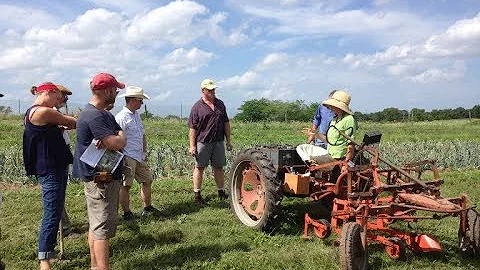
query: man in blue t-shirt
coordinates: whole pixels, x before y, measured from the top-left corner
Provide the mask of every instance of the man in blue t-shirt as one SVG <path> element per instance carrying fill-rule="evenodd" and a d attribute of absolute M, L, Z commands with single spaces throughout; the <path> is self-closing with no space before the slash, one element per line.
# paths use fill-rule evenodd
<path fill-rule="evenodd" d="M 327 141 L 326 136 L 330 123 L 335 116 L 333 112 L 328 108 L 324 105 L 320 104 L 314 117 L 312 125 L 310 129 L 311 133 L 307 139 L 307 143 L 310 144 L 315 139 L 315 145 L 327 149 Z M 338 90 L 334 90 L 329 93 L 328 98 L 330 98 Z M 318 128 L 317 138 L 314 136 Z"/>
<path fill-rule="evenodd" d="M 126 144 L 125 134 L 115 120 L 114 116 L 105 108 L 114 103 L 118 92 L 117 88 L 123 89 L 125 85 L 117 81 L 111 74 L 101 73 L 94 77 L 90 83 L 90 87 L 92 91 L 92 97 L 81 113 L 77 121 L 77 133 L 73 167 L 73 176 L 82 180 L 85 184 L 84 191 L 86 197 L 89 228 L 88 240 L 91 257 L 91 269 L 109 269 L 109 239 L 115 235 L 117 225 L 118 205 L 118 198 L 122 173 L 122 166 L 118 166 L 113 173 L 100 172 L 79 159 L 94 139 L 98 148 L 106 148 L 113 151 L 122 150 Z"/>

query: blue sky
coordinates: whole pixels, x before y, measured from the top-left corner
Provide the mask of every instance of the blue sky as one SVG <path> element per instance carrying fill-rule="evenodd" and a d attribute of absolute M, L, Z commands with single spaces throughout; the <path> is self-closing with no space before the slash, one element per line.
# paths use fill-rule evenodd
<path fill-rule="evenodd" d="M 469 109 L 480 102 L 480 0 L 328 0 L 324 1 L 290 0 L 159 1 L 99 0 L 58 1 L 54 0 L 8 1 L 0 2 L 2 13 L 0 20 L 0 79 L 2 83 L 0 105 L 8 105 L 16 109 L 19 99 L 23 109 L 34 100 L 27 89 L 44 81 L 52 81 L 69 87 L 75 94 L 70 98 L 71 107 L 80 107 L 88 101 L 90 94 L 88 83 L 97 72 L 109 72 L 128 85 L 142 86 L 153 99 L 146 102 L 150 111 L 158 115 L 187 114 L 191 106 L 200 96 L 200 81 L 205 78 L 213 78 L 219 86 L 217 96 L 223 99 L 231 115 L 246 100 L 263 97 L 288 101 L 303 100 L 307 103 L 322 101 L 332 89 L 345 88 L 352 96 L 351 108 L 355 111 L 368 112 L 379 111 L 386 107 L 435 109 L 463 107 Z M 124 104 L 124 100 L 118 100 L 114 112 Z"/>

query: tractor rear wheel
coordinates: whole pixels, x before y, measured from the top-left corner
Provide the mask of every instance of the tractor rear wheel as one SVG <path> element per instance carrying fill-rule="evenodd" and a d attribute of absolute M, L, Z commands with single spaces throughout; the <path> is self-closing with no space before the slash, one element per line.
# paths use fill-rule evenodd
<path fill-rule="evenodd" d="M 247 226 L 258 230 L 267 231 L 271 231 L 274 227 L 274 223 L 280 212 L 282 196 L 282 182 L 278 177 L 271 161 L 266 155 L 259 150 L 253 149 L 248 149 L 239 153 L 232 165 L 232 172 L 230 178 L 231 208 L 241 222 Z"/>
<path fill-rule="evenodd" d="M 470 209 L 467 212 L 467 229 L 465 233 L 462 233 L 460 228 L 458 234 L 459 239 L 458 244 L 460 252 L 464 255 L 480 255 L 480 215 L 476 210 Z"/>
<path fill-rule="evenodd" d="M 342 270 L 361 270 L 368 269 L 368 256 L 366 251 L 366 247 L 363 246 L 361 234 L 362 232 L 362 227 L 358 223 L 354 222 L 347 222 L 342 228 L 340 240 L 340 262 Z"/>

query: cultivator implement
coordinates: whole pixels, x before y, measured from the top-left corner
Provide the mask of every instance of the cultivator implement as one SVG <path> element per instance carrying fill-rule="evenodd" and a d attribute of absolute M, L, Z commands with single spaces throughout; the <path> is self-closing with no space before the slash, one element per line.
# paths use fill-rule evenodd
<path fill-rule="evenodd" d="M 366 269 L 368 265 L 368 245 L 374 243 L 382 244 L 388 256 L 394 259 L 402 259 L 407 248 L 416 252 L 438 252 L 442 250 L 440 242 L 431 234 L 400 230 L 391 224 L 403 222 L 407 224 L 429 219 L 438 220 L 449 217 L 459 217 L 458 242 L 459 251 L 463 254 L 479 255 L 480 251 L 480 217 L 464 193 L 457 197 L 446 198 L 441 195 L 440 188 L 443 183 L 439 176 L 435 161 L 427 160 L 408 164 L 400 167 L 381 157 L 379 150 L 372 145 L 380 143 L 381 133 L 371 133 L 365 135 L 362 143 L 358 143 L 346 134 L 341 134 L 355 145 L 355 151 L 349 155 L 352 159 L 339 161 L 322 158 L 323 164 L 310 160 L 300 160 L 294 149 L 253 148 L 242 152 L 234 163 L 233 171 L 231 177 L 232 208 L 242 222 L 246 225 L 256 229 L 269 230 L 274 226 L 274 221 L 279 216 L 281 197 L 285 195 L 304 196 L 313 201 L 321 201 L 332 208 L 329 219 L 312 219 L 307 212 L 304 218 L 304 228 L 303 237 L 308 237 L 309 229 L 313 228 L 315 235 L 320 238 L 328 238 L 332 232 L 340 236 L 340 260 L 342 269 Z"/>

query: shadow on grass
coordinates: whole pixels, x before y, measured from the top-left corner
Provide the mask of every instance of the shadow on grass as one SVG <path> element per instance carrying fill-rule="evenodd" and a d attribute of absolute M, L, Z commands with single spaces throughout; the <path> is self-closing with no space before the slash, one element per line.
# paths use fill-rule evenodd
<path fill-rule="evenodd" d="M 219 199 L 217 195 L 208 195 L 204 197 L 205 205 L 201 206 L 197 206 L 194 202 L 193 193 L 191 201 L 185 201 L 172 204 L 165 205 L 161 211 L 159 219 L 173 219 L 179 216 L 186 215 L 196 212 L 203 208 L 216 208 L 218 209 L 229 208 L 228 200 L 223 201 Z"/>
<path fill-rule="evenodd" d="M 217 244 L 213 245 L 195 245 L 188 247 L 181 247 L 170 253 L 160 255 L 146 260 L 141 258 L 129 260 L 128 262 L 121 265 L 121 269 L 161 269 L 171 267 L 175 267 L 184 269 L 186 265 L 190 265 L 192 268 L 192 262 L 196 266 L 201 266 L 202 262 L 215 260 L 216 261 L 220 260 L 222 253 L 233 251 L 241 251 L 246 252 L 250 250 L 246 243 L 236 243 L 238 244 L 222 246 Z"/>
<path fill-rule="evenodd" d="M 300 235 L 303 233 L 305 213 L 308 213 L 311 218 L 316 219 L 325 219 L 330 222 L 330 212 L 326 206 L 321 202 L 311 202 L 306 199 L 302 198 L 286 198 L 282 204 L 282 209 L 279 217 L 277 223 L 277 225 L 273 232 L 274 234 L 291 235 Z"/>

